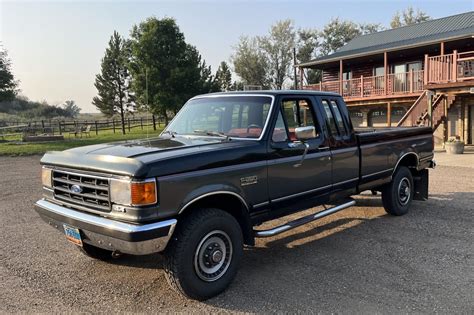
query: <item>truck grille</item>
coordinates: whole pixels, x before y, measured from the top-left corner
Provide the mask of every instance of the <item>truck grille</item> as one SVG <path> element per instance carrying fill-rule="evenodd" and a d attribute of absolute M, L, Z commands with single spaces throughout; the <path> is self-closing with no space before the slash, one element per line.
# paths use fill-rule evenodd
<path fill-rule="evenodd" d="M 63 171 L 54 170 L 52 175 L 54 196 L 57 200 L 63 201 L 71 204 L 106 212 L 110 211 L 111 205 L 109 195 L 109 179 L 97 177 L 90 175 L 86 175 L 71 173 Z"/>

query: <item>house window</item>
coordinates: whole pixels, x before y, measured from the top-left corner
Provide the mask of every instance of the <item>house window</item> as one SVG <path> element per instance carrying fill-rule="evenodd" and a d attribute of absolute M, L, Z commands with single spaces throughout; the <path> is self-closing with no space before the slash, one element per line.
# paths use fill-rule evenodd
<path fill-rule="evenodd" d="M 384 68 L 383 66 L 381 67 L 374 67 L 373 70 L 373 75 L 376 76 L 383 76 L 384 74 Z"/>

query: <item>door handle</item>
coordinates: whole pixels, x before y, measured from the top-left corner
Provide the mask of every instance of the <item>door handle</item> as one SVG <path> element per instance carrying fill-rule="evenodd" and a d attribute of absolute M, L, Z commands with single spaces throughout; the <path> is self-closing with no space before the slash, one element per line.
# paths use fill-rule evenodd
<path fill-rule="evenodd" d="M 322 145 L 318 147 L 318 150 L 321 151 L 325 151 L 330 149 L 330 147 L 328 146 L 322 146 Z"/>

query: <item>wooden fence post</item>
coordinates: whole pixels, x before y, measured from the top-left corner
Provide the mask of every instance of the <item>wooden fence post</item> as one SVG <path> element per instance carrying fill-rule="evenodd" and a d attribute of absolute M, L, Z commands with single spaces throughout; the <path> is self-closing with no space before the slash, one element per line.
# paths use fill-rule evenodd
<path fill-rule="evenodd" d="M 457 50 L 454 50 L 453 52 L 453 56 L 452 73 L 452 81 L 455 82 L 457 81 L 457 61 L 458 55 Z"/>
<path fill-rule="evenodd" d="M 59 134 L 62 135 L 61 122 L 62 121 L 58 120 L 58 124 Z"/>
<path fill-rule="evenodd" d="M 113 119 L 112 122 L 113 130 L 114 135 L 116 131 L 115 130 L 115 119 Z"/>
<path fill-rule="evenodd" d="M 130 118 L 127 118 L 128 122 L 128 131 L 130 132 L 131 131 L 130 122 Z"/>
<path fill-rule="evenodd" d="M 140 117 L 141 128 L 143 131 L 143 117 Z"/>
<path fill-rule="evenodd" d="M 98 124 L 96 120 L 95 122 L 95 130 L 97 136 L 98 134 Z"/>
<path fill-rule="evenodd" d="M 154 113 L 152 116 L 153 128 L 156 132 L 156 121 Z"/>
<path fill-rule="evenodd" d="M 428 54 L 425 54 L 424 76 L 424 85 L 427 85 L 429 80 L 429 61 Z"/>

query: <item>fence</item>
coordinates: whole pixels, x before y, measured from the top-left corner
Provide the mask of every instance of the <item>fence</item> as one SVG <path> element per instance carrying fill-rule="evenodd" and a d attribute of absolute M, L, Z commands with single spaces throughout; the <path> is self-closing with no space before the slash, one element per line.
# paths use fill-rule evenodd
<path fill-rule="evenodd" d="M 74 120 L 70 121 L 62 120 L 52 120 L 45 120 L 24 122 L 16 121 L 4 121 L 2 127 L 0 127 L 0 138 L 4 138 L 7 136 L 12 136 L 26 134 L 49 134 L 53 135 L 58 134 L 60 135 L 74 133 L 76 134 L 82 130 L 89 129 L 87 130 L 98 135 L 102 132 L 107 131 L 113 131 L 113 133 L 121 133 L 122 127 L 122 122 L 118 119 L 96 120 Z M 133 129 L 138 128 L 144 129 L 146 127 L 152 126 L 155 131 L 162 126 L 165 126 L 165 122 L 164 118 L 153 115 L 146 117 L 138 117 L 126 118 L 124 122 L 125 129 L 129 132 Z"/>

